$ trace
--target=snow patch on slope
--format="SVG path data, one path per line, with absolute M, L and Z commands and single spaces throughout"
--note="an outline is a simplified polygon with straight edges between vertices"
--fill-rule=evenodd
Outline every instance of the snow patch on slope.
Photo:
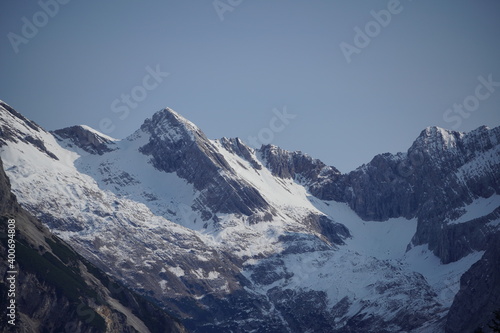
M 96 130 L 89 126 L 85 125 L 78 125 L 82 128 L 92 133 L 109 141 L 116 142 L 121 140 L 117 139 L 111 137 Z
M 458 224 L 467 222 L 472 220 L 478 218 L 488 215 L 500 206 L 500 195 L 495 194 L 487 198 L 479 198 L 473 201 L 471 204 L 467 205 L 463 208 L 464 212 L 465 213 L 455 220 L 448 221 L 448 224 Z
M 262 196 L 274 207 L 279 207 L 281 211 L 292 217 L 298 217 L 297 213 L 304 216 L 306 212 L 314 212 L 321 213 L 307 199 L 308 195 L 307 191 L 304 187 L 293 180 L 289 179 L 283 179 L 273 176 L 270 170 L 264 167 L 260 170 L 255 169 L 249 162 L 239 156 L 233 154 L 225 149 L 218 140 L 212 142 L 237 174 L 239 178 L 243 179 L 257 189 Z M 263 166 L 262 158 L 254 154 L 253 158 Z
M 417 225 L 417 219 L 408 220 L 404 218 L 393 218 L 383 222 L 370 222 L 364 221 L 345 203 L 341 203 L 333 201 L 323 201 L 311 196 L 309 200 L 321 210 L 327 214 L 335 222 L 344 224 L 350 231 L 352 238 L 345 240 L 346 246 L 350 249 L 361 254 L 374 257 L 381 260 L 396 259 L 401 258 L 405 253 L 407 247 L 416 231 Z
M 147 205 L 155 215 L 162 216 L 174 222 L 192 229 L 202 229 L 201 223 L 195 224 L 202 219 L 190 208 L 196 195 L 193 186 L 173 173 L 167 173 L 157 170 L 150 162 L 150 157 L 139 152 L 139 148 L 149 141 L 149 134 L 139 131 L 135 135 L 117 143 L 117 149 L 103 156 L 88 154 L 80 157 L 75 164 L 80 171 L 96 179 L 100 188 L 113 192 L 120 198 L 124 198 Z
M 428 283 L 434 290 L 438 296 L 439 301 L 448 309 L 451 305 L 454 298 L 460 287 L 460 277 L 475 263 L 482 258 L 484 251 L 476 251 L 461 259 L 455 262 L 444 264 L 441 263 L 439 258 L 434 255 L 432 251 L 429 250 L 427 245 L 420 245 L 414 247 L 405 254 L 404 258 L 404 262 L 407 268 L 415 271 L 423 275 Z

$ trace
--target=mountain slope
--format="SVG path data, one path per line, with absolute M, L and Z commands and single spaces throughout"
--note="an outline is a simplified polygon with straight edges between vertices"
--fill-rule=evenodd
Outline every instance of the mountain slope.
M 3 169 L 3 164 L 0 159 L 0 230 L 2 241 L 0 245 L 1 258 L 7 258 L 7 221 L 15 221 L 16 238 L 15 267 L 8 270 L 20 272 L 16 274 L 7 273 L 7 265 L 2 265 L 0 272 L 2 276 L 15 277 L 16 308 L 15 317 L 7 317 L 4 310 L 0 322 L 1 331 L 53 332 L 186 332 L 179 322 L 149 302 L 118 284 L 81 257 L 59 239 L 50 234 L 48 230 L 19 206 L 14 195 L 10 191 L 10 185 Z M 7 297 L 11 284 L 2 282 L 0 288 L 3 309 L 6 309 L 10 298 Z M 14 322 L 8 323 L 13 318 Z
M 451 132 L 433 127 L 424 130 L 407 153 L 378 155 L 369 163 L 347 174 L 299 152 L 288 152 L 270 144 L 254 151 L 238 139 L 209 140 L 199 128 L 170 109 L 160 110 L 125 140 L 114 140 L 86 127 L 75 127 L 48 133 L 2 105 L 0 153 L 15 192 L 23 206 L 90 261 L 136 290 L 153 298 L 178 315 L 191 330 L 201 332 L 243 331 L 256 332 L 353 331 L 380 332 L 444 332 L 450 307 L 458 308 L 465 298 L 455 296 L 461 285 L 460 277 L 480 259 L 498 234 L 499 208 L 499 129 L 480 128 L 470 133 Z M 492 300 L 477 298 L 480 303 Z M 475 316 L 479 322 L 487 317 Z

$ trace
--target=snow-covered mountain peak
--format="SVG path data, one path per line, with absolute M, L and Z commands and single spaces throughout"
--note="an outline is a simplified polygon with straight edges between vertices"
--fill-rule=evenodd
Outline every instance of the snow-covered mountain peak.
M 470 156 L 473 152 L 486 151 L 496 146 L 500 141 L 500 127 L 490 129 L 486 126 L 481 126 L 469 132 L 461 132 L 448 130 L 433 126 L 434 127 L 428 127 L 424 130 L 419 135 L 408 152 L 413 155 L 417 154 L 431 155 L 435 158 L 439 156 L 447 156 L 446 159 L 453 158 L 458 154 L 465 154 L 464 156 Z
M 52 135 L 34 122 L 26 118 L 4 102 L 0 102 L 0 147 L 6 145 L 10 142 L 14 144 L 29 144 L 56 161 L 58 158 L 53 152 L 53 148 L 58 145 L 54 141 Z
M 101 138 L 105 140 L 103 141 L 109 141 L 113 142 L 120 141 L 119 139 L 116 139 L 100 132 L 89 126 L 85 125 L 81 124 L 83 125 L 78 125 L 76 126 L 80 127 L 85 130 L 92 133 Z
M 149 133 L 156 138 L 169 143 L 176 143 L 180 141 L 197 141 L 199 140 L 204 141 L 208 140 L 204 133 L 193 123 L 180 115 L 171 108 L 165 108 L 155 113 L 151 118 L 146 119 L 141 128 L 145 132 Z
M 65 145 L 70 148 L 74 145 L 89 153 L 102 155 L 104 153 L 116 149 L 115 144 L 118 140 L 103 134 L 86 125 L 77 125 L 53 131 L 54 136 L 60 141 L 65 141 Z
M 32 121 L 26 118 L 15 110 L 8 104 L 0 100 L 0 113 L 3 125 L 9 124 L 10 129 L 15 131 L 19 134 L 26 133 L 31 131 L 40 132 L 40 131 L 45 132 L 39 125 Z M 3 128 L 7 129 L 7 126 Z
M 467 142 L 471 141 L 475 141 L 483 145 L 492 146 L 497 145 L 500 141 L 500 128 L 496 127 L 497 128 L 490 128 L 483 125 L 466 134 L 468 135 L 465 138 Z
M 463 137 L 465 133 L 454 131 L 448 130 L 435 126 L 430 126 L 421 132 L 419 136 L 415 141 L 419 146 L 441 150 L 455 148 L 457 141 Z

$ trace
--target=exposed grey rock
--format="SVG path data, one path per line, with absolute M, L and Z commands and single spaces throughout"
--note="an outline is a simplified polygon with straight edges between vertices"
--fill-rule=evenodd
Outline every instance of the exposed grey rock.
M 56 130 L 52 132 L 59 140 L 63 139 L 67 139 L 73 144 L 87 152 L 93 154 L 97 154 L 101 155 L 106 152 L 109 152 L 113 150 L 113 141 L 110 140 L 99 135 L 98 134 L 88 130 L 81 126 L 73 126 L 62 129 Z
M 256 189 L 238 177 L 235 172 L 202 131 L 194 125 L 171 110 L 167 108 L 153 115 L 152 119 L 147 119 L 140 129 L 150 135 L 149 142 L 141 148 L 141 152 L 152 157 L 151 161 L 156 168 L 168 172 L 174 172 L 180 177 L 193 184 L 196 189 L 203 192 L 199 204 L 196 209 L 205 211 L 205 220 L 214 219 L 214 213 L 233 213 L 251 216 L 256 213 L 266 211 L 270 209 L 269 205 Z M 244 154 L 245 149 L 240 147 L 240 153 Z
M 314 159 L 306 154 L 299 152 L 290 152 L 273 145 L 264 145 L 259 150 L 268 167 L 272 172 L 275 175 L 282 178 L 290 178 L 305 182 L 307 184 L 312 186 L 323 181 L 337 181 L 341 174 L 336 168 L 326 165 L 318 159 Z
M 375 156 L 372 161 L 347 174 L 331 176 L 326 180 L 314 183 L 309 187 L 312 194 L 321 199 L 345 202 L 363 219 L 381 221 L 397 217 L 418 218 L 417 232 L 412 242 L 413 245 L 427 244 L 444 263 L 455 261 L 476 250 L 484 250 L 487 240 L 482 234 L 488 235 L 480 226 L 488 221 L 476 221 L 472 224 L 448 226 L 444 221 L 448 219 L 462 207 L 479 198 L 487 198 L 494 194 L 500 194 L 500 164 L 498 160 L 500 153 L 500 127 L 492 129 L 481 127 L 467 134 L 430 127 L 423 131 L 415 141 L 406 154 L 393 155 L 388 153 Z M 287 176 L 289 168 L 280 168 L 289 158 L 285 157 L 269 163 L 277 170 L 283 170 L 276 175 Z M 477 158 L 486 159 L 486 163 L 478 162 Z M 277 155 L 288 155 L 283 152 Z
M 500 310 L 500 235 L 498 234 L 488 242 L 486 251 L 481 259 L 477 262 L 461 277 L 460 284 L 460 289 L 456 296 L 448 314 L 446 324 L 446 333 L 453 333 L 472 332 L 478 328 L 482 328 L 485 333 L 492 332 L 488 325 L 494 317 L 493 312 Z
M 21 132 L 15 128 L 11 128 L 0 124 L 0 147 L 4 146 L 9 142 L 19 142 L 30 143 L 39 150 L 55 160 L 58 160 L 58 157 L 47 149 L 44 143 L 39 139 L 30 135 L 25 135 Z M 0 101 L 0 107 L 3 107 L 7 111 L 14 117 L 20 120 L 22 124 L 28 128 L 37 132 L 46 132 L 41 127 L 34 122 L 26 118 L 12 108 L 8 105 Z
M 222 138 L 220 141 L 221 145 L 230 152 L 236 155 L 241 157 L 247 161 L 257 170 L 261 170 L 262 168 L 258 161 L 256 161 L 252 155 L 252 149 L 247 146 L 238 138 Z

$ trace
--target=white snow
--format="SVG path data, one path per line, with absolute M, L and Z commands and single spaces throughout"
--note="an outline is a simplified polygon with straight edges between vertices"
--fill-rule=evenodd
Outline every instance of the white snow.
M 220 274 L 219 272 L 215 271 L 212 271 L 208 272 L 208 274 L 207 279 L 212 280 L 219 278 Z
M 448 221 L 448 224 L 457 224 L 467 222 L 472 220 L 478 218 L 488 215 L 500 206 L 500 195 L 495 194 L 487 198 L 479 198 L 475 200 L 470 204 L 463 208 L 464 214 L 455 220 Z
M 177 266 L 178 267 L 168 267 L 167 269 L 172 273 L 178 277 L 181 277 L 185 275 L 185 271 L 181 268 Z
M 168 281 L 164 280 L 160 280 L 159 282 L 160 288 L 163 290 L 161 291 L 166 291 L 167 287 Z
M 485 251 L 474 252 L 463 258 L 458 261 L 447 264 L 442 264 L 439 259 L 428 249 L 427 245 L 420 245 L 412 248 L 404 257 L 404 262 L 407 267 L 423 275 L 429 284 L 435 291 L 438 296 L 438 298 L 445 307 L 451 306 L 452 301 L 459 289 L 460 281 L 460 277 L 476 262 L 482 257 Z
M 382 222 L 364 221 L 345 203 L 340 203 L 333 201 L 322 201 L 314 197 L 310 197 L 311 202 L 315 204 L 320 210 L 328 214 L 335 222 L 343 224 L 348 228 L 351 234 L 352 238 L 345 240 L 348 248 L 363 255 L 372 256 L 381 260 L 401 258 L 405 253 L 407 247 L 416 231 L 417 223 L 416 219 L 409 220 L 402 218 L 395 218 Z
M 472 180 L 479 177 L 483 174 L 493 173 L 494 175 L 496 165 L 500 164 L 500 145 L 497 145 L 492 148 L 478 155 L 473 159 L 459 168 L 456 173 L 457 178 L 464 184 L 467 184 L 467 180 Z
M 441 135 L 443 139 L 445 145 L 448 149 L 456 147 L 456 139 L 449 131 L 442 128 L 437 127 L 436 129 Z M 462 132 L 461 135 L 463 135 Z
M 217 139 L 213 143 L 239 177 L 255 187 L 267 201 L 277 206 L 281 206 L 285 212 L 295 215 L 298 209 L 317 211 L 307 199 L 307 192 L 305 188 L 291 179 L 283 179 L 273 176 L 271 172 L 266 168 L 259 170 L 254 169 L 249 162 L 240 157 L 229 152 L 223 147 Z M 262 166 L 263 162 L 259 156 L 254 155 L 254 157 Z
M 114 192 L 120 197 L 147 205 L 155 215 L 162 216 L 192 229 L 202 229 L 202 223 L 195 224 L 195 220 L 201 221 L 199 215 L 193 212 L 191 208 L 195 194 L 193 186 L 173 173 L 166 173 L 158 170 L 149 162 L 150 158 L 137 150 L 149 141 L 149 135 L 138 130 L 133 140 L 127 139 L 117 143 L 118 149 L 108 153 L 104 156 L 88 154 L 77 160 L 75 164 L 79 171 L 89 174 L 97 180 L 100 188 Z

